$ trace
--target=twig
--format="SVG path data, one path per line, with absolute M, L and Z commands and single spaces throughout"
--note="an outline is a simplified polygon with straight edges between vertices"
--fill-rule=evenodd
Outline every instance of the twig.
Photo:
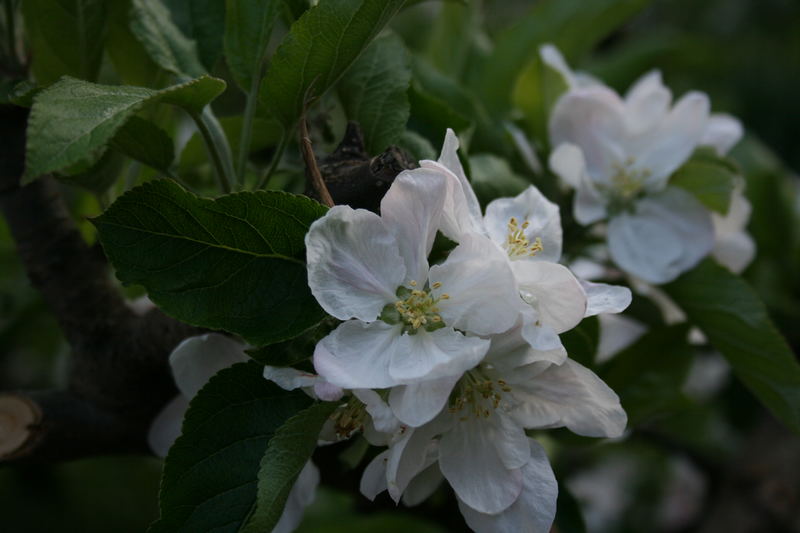
M 307 110 L 312 102 L 311 91 L 316 81 L 316 77 L 309 86 L 304 96 L 303 111 L 300 117 L 299 123 L 300 137 L 300 148 L 308 173 L 311 184 L 322 204 L 330 207 L 334 207 L 334 202 L 322 177 L 313 149 L 307 125 L 306 116 Z

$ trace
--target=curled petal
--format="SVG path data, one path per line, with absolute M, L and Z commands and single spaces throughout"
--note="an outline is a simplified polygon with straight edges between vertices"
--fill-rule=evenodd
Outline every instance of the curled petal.
M 580 282 L 587 296 L 587 305 L 585 317 L 593 316 L 603 313 L 620 313 L 626 309 L 630 304 L 632 300 L 632 294 L 629 288 L 621 286 L 612 285 L 601 283 L 597 283 L 581 280 Z
M 354 210 L 346 206 L 334 206 L 327 214 L 313 223 L 305 239 L 307 249 L 308 281 L 312 292 L 325 311 L 337 318 L 344 320 L 355 318 L 366 321 L 375 320 L 385 305 L 395 300 L 395 293 L 406 277 L 406 269 L 400 254 L 396 236 L 376 214 L 361 209 Z
M 189 406 L 189 401 L 184 395 L 177 395 L 174 399 L 167 404 L 159 413 L 152 422 L 148 432 L 147 439 L 149 447 L 156 456 L 162 458 L 166 457 L 170 448 L 175 441 L 181 434 L 183 418 Z

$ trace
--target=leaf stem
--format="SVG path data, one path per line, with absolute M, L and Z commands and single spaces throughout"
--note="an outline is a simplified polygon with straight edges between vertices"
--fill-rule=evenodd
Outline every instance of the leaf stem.
M 274 154 L 269 166 L 264 174 L 257 184 L 254 190 L 260 190 L 266 188 L 271 178 L 281 159 L 287 145 L 290 137 L 285 129 L 284 130 L 280 142 Z
M 230 149 L 219 124 L 208 108 L 206 108 L 201 115 L 196 113 L 190 113 L 197 126 L 207 148 L 212 163 L 214 167 L 218 183 L 222 192 L 226 194 L 231 192 L 231 179 L 233 172 Z
M 310 178 L 311 184 L 319 197 L 322 204 L 328 207 L 334 207 L 334 202 L 322 177 L 316 160 L 306 122 L 305 113 L 300 117 L 300 147 Z
M 243 188 L 245 179 L 246 166 L 251 144 L 253 120 L 255 114 L 261 80 L 260 73 L 257 71 L 254 75 L 251 84 L 250 90 L 247 96 L 244 118 L 240 139 L 239 156 L 237 167 L 237 174 L 239 186 Z

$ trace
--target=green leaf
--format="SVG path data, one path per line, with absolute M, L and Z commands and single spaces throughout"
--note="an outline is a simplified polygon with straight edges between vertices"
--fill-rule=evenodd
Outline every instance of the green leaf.
M 94 162 L 101 156 L 107 144 L 129 119 L 146 105 L 162 102 L 177 105 L 192 113 L 200 113 L 201 109 L 225 89 L 225 81 L 205 76 L 194 80 L 160 90 L 156 90 L 140 87 L 99 85 L 67 77 L 39 93 L 35 98 L 28 124 L 25 184 L 43 174 L 61 169 L 82 161 Z
M 280 518 L 289 493 L 295 481 L 316 447 L 318 438 L 323 425 L 337 406 L 333 401 L 313 405 L 289 419 L 274 435 L 269 444 L 261 462 L 258 474 L 258 489 L 256 506 L 243 530 L 244 533 L 258 533 L 272 530 Z
M 141 43 L 155 63 L 164 69 L 180 77 L 200 77 L 207 72 L 199 59 L 195 42 L 189 39 L 176 27 L 171 18 L 169 10 L 165 7 L 161 0 L 131 0 L 132 5 L 130 14 L 131 18 L 130 27 L 132 32 Z
M 171 12 L 173 21 L 185 36 L 195 41 L 197 46 L 198 56 L 207 69 L 212 69 L 222 50 L 225 19 L 225 0 L 166 0 L 165 3 Z
M 84 188 L 97 194 L 101 194 L 108 190 L 111 185 L 119 178 L 123 170 L 125 160 L 123 156 L 118 152 L 114 150 L 107 150 L 98 161 L 90 165 L 84 164 L 79 164 L 74 168 L 69 169 L 70 172 L 58 175 L 59 181 Z
M 574 496 L 568 489 L 564 483 L 559 480 L 559 486 L 557 504 L 557 510 L 554 524 L 559 533 L 586 533 L 586 527 L 580 505 Z
M 255 78 L 260 78 L 262 68 L 273 27 L 283 5 L 283 0 L 227 0 L 226 19 L 224 34 L 224 46 L 227 63 L 236 81 L 244 91 L 250 92 Z
M 168 171 L 174 159 L 174 142 L 164 130 L 147 120 L 134 116 L 129 119 L 115 135 L 111 141 L 110 146 L 130 157 L 161 171 Z
M 352 65 L 338 85 L 338 92 L 348 118 L 359 123 L 364 134 L 367 151 L 370 155 L 380 153 L 390 145 L 396 143 L 405 130 L 405 126 L 409 116 L 410 107 L 407 93 L 411 76 L 408 54 L 401 39 L 393 33 L 377 38 Z
M 168 533 L 208 531 L 239 531 L 256 502 L 258 467 L 270 440 L 287 420 L 310 405 L 312 401 L 303 391 L 286 391 L 264 379 L 260 365 L 251 362 L 237 364 L 221 371 L 206 384 L 192 401 L 184 419 L 182 434 L 171 448 L 165 461 L 160 494 L 161 518 L 149 528 L 150 533 Z
M 232 194 L 212 200 L 197 197 L 170 180 L 156 180 L 131 190 L 120 198 L 94 222 L 105 250 L 123 284 L 143 284 L 152 300 L 168 314 L 193 325 L 236 333 L 252 344 L 259 345 L 282 341 L 293 337 L 320 321 L 325 316 L 309 290 L 306 275 L 304 237 L 311 223 L 326 212 L 324 207 L 305 197 L 272 191 Z
M 142 86 L 158 86 L 158 76 L 164 73 L 157 64 L 153 61 L 143 45 L 139 42 L 131 31 L 130 16 L 130 6 L 131 0 L 117 0 L 110 3 L 110 8 L 107 39 L 105 48 L 111 63 L 122 84 Z
M 687 341 L 688 324 L 678 325 L 651 329 L 633 344 L 618 354 L 599 369 L 598 373 L 607 384 L 618 394 L 629 418 L 629 424 L 632 426 L 657 416 L 663 416 L 684 408 L 687 403 L 680 390 L 684 382 L 692 360 L 693 350 Z
M 481 13 L 481 2 L 473 2 L 467 3 L 444 3 L 432 27 L 426 48 L 425 54 L 434 68 L 454 79 L 460 79 L 468 63 L 470 52 L 480 31 Z
M 472 125 L 470 118 L 455 109 L 446 101 L 426 91 L 416 80 L 412 80 L 408 95 L 411 108 L 411 113 L 409 119 L 409 128 L 417 132 L 427 139 L 431 140 L 435 146 L 440 146 L 447 128 L 451 128 L 456 131 L 463 131 Z
M 262 86 L 260 97 L 265 108 L 288 128 L 293 126 L 301 113 L 305 97 L 318 97 L 332 86 L 400 8 L 405 0 L 320 0 L 318 4 L 305 12 L 294 24 L 273 56 Z
M 497 198 L 515 196 L 524 190 L 529 184 L 525 179 L 514 173 L 506 160 L 490 154 L 479 154 L 469 157 L 470 172 L 472 185 L 479 200 L 484 205 Z
M 568 82 L 559 72 L 544 62 L 538 52 L 534 58 L 524 70 L 517 80 L 512 96 L 512 101 L 524 114 L 534 138 L 541 143 L 546 143 L 549 139 L 547 127 L 550 112 L 556 101 L 568 88 Z
M 680 187 L 690 192 L 708 208 L 724 215 L 729 209 L 731 195 L 735 187 L 738 170 L 735 164 L 717 155 L 712 148 L 700 148 L 689 160 L 674 173 L 670 180 L 670 184 Z
M 579 325 L 561 335 L 561 339 L 569 357 L 583 365 L 588 367 L 592 367 L 596 356 L 599 339 L 599 322 L 597 317 L 588 317 L 581 321 Z
M 329 317 L 297 337 L 286 341 L 266 346 L 244 350 L 253 359 L 264 365 L 283 367 L 295 366 L 311 359 L 317 343 L 335 328 L 339 322 L 335 319 Z
M 701 329 L 713 346 L 725 356 L 737 376 L 772 413 L 792 430 L 800 433 L 800 365 L 786 342 L 773 325 L 762 302 L 747 283 L 727 270 L 707 259 L 697 267 L 663 288 L 685 312 L 690 321 Z
M 33 58 L 32 69 L 38 85 L 49 85 L 62 76 L 67 75 L 89 80 L 96 79 L 100 66 L 107 28 L 107 2 L 103 0 L 23 0 L 22 7 L 27 37 Z
M 543 0 L 535 5 L 528 14 L 520 19 L 515 25 L 498 35 L 490 57 L 483 63 L 485 67 L 474 75 L 474 83 L 486 106 L 494 113 L 507 111 L 515 81 L 522 70 L 538 52 L 538 46 L 548 42 L 556 44 L 568 59 L 578 58 L 616 29 L 649 3 L 649 0 L 589 0 L 581 2 L 568 2 L 561 0 Z

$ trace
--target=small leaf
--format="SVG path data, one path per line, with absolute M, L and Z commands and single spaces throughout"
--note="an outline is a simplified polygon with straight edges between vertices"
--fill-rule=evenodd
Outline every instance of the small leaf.
M 28 42 L 31 49 L 32 60 L 32 70 L 38 84 L 44 86 L 51 84 L 64 75 L 73 76 L 87 80 L 95 80 L 100 67 L 107 29 L 107 2 L 103 0 L 25 0 L 22 4 L 22 9 Z
M 489 110 L 494 113 L 508 110 L 514 82 L 524 67 L 538 52 L 538 46 L 548 42 L 554 42 L 569 59 L 573 59 L 588 51 L 603 38 L 615 30 L 648 4 L 648 0 L 594 0 L 590 2 L 567 2 L 560 0 L 544 0 L 535 4 L 528 14 L 521 18 L 512 26 L 498 35 L 490 57 L 483 63 L 484 67 L 473 76 L 475 87 Z
M 673 175 L 670 180 L 670 184 L 680 187 L 690 192 L 708 208 L 724 215 L 729 209 L 731 195 L 735 187 L 738 170 L 735 164 L 730 161 L 716 155 L 712 149 L 701 148 L 682 166 Z
M 255 508 L 243 530 L 246 533 L 255 533 L 271 531 L 279 520 L 288 496 L 297 477 L 316 447 L 318 438 L 323 425 L 337 406 L 335 402 L 316 403 L 294 416 L 281 426 L 270 441 L 261 462 L 258 474 L 258 490 Z
M 130 27 L 132 32 L 145 48 L 152 59 L 162 68 L 178 76 L 185 77 L 198 77 L 206 74 L 206 70 L 199 59 L 195 42 L 189 39 L 176 27 L 171 18 L 169 10 L 165 7 L 161 0 L 131 0 L 132 5 L 130 14 L 131 18 Z
M 164 130 L 147 120 L 134 116 L 127 121 L 110 142 L 110 146 L 130 157 L 161 171 L 168 171 L 174 159 L 174 142 Z
M 196 42 L 198 56 L 207 69 L 212 69 L 222 50 L 224 25 L 225 25 L 225 1 L 221 0 L 164 0 L 171 13 L 173 21 L 185 36 Z
M 529 183 L 520 176 L 514 173 L 506 160 L 490 154 L 479 154 L 469 157 L 470 173 L 473 187 L 479 200 L 484 205 L 497 198 L 515 196 L 528 187 Z
M 99 85 L 67 77 L 38 94 L 35 98 L 28 124 L 25 184 L 43 174 L 65 168 L 81 161 L 94 162 L 101 156 L 107 144 L 125 123 L 144 106 L 158 102 L 170 103 L 181 107 L 192 113 L 197 113 L 225 89 L 225 81 L 206 76 L 160 90 L 156 90 L 140 87 Z
M 305 197 L 274 191 L 232 194 L 212 200 L 197 197 L 170 180 L 156 180 L 131 190 L 120 198 L 94 222 L 105 250 L 123 284 L 143 284 L 152 300 L 168 314 L 193 325 L 236 333 L 254 345 L 268 344 L 292 338 L 320 321 L 325 316 L 309 290 L 306 275 L 304 237 L 311 223 L 326 212 L 324 207 Z
M 283 0 L 228 0 L 226 7 L 226 20 L 224 34 L 224 46 L 227 63 L 236 81 L 244 91 L 249 92 L 255 78 L 260 78 L 263 63 L 274 24 L 283 6 Z
M 700 265 L 664 287 L 669 296 L 685 311 L 690 321 L 701 329 L 715 348 L 728 360 L 737 376 L 774 415 L 795 432 L 800 432 L 800 365 L 788 345 L 772 323 L 762 302 L 746 282 L 726 269 L 709 260 L 704 260 Z
M 305 96 L 318 97 L 332 86 L 400 8 L 405 0 L 320 0 L 318 4 L 305 12 L 294 24 L 273 56 L 262 86 L 260 98 L 269 113 L 276 117 L 288 128 L 293 126 L 301 113 Z
M 404 131 L 410 110 L 407 92 L 411 76 L 408 54 L 401 39 L 392 33 L 376 39 L 352 65 L 338 85 L 338 92 L 348 118 L 359 123 L 365 138 L 367 153 L 372 154 L 380 153 L 390 145 L 396 143 Z
M 258 468 L 269 442 L 284 423 L 311 404 L 312 400 L 302 391 L 286 391 L 264 379 L 260 365 L 251 362 L 237 364 L 221 371 L 206 384 L 192 401 L 184 419 L 182 434 L 171 448 L 165 461 L 160 494 L 161 518 L 149 528 L 150 533 L 169 533 L 207 531 L 239 531 L 256 502 Z

